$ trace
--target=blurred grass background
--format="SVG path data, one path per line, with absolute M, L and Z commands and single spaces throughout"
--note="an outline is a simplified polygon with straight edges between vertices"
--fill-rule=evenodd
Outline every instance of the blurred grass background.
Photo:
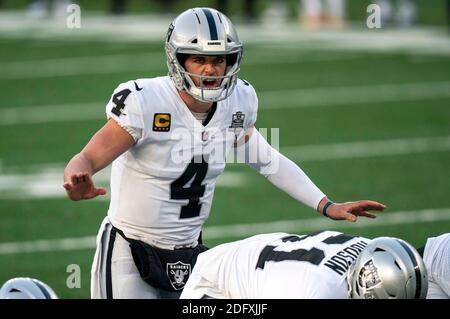
M 219 1 L 209 0 L 161 1 L 151 0 L 128 0 L 126 6 L 128 13 L 138 14 L 157 13 L 163 12 L 165 7 L 164 3 L 171 3 L 174 12 L 179 12 L 194 7 L 210 6 L 213 7 L 217 5 Z M 447 14 L 448 8 L 445 0 L 415 0 L 417 11 L 417 23 L 424 25 L 443 25 L 447 24 Z M 367 6 L 376 2 L 369 0 L 346 0 L 346 15 L 350 21 L 361 22 L 361 18 L 365 15 Z M 72 2 L 79 4 L 83 10 L 96 13 L 106 13 L 111 7 L 111 0 L 99 0 L 95 1 L 85 0 L 78 0 Z M 299 0 L 277 0 L 286 6 L 288 14 L 291 19 L 296 19 L 299 11 Z M 27 6 L 30 2 L 29 0 L 2 0 L 2 8 L 7 9 L 22 9 Z M 244 6 L 242 1 L 227 1 L 228 14 L 238 16 L 243 14 Z M 254 0 L 256 12 L 260 16 L 275 0 Z

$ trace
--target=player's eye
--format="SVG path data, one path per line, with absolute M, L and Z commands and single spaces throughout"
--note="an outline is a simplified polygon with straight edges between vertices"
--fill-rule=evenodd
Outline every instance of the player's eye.
M 217 63 L 215 64 L 221 64 L 225 62 L 225 57 L 221 56 L 222 57 L 217 57 L 215 62 Z
M 205 58 L 201 57 L 196 57 L 195 59 L 194 57 L 194 62 L 200 64 L 204 64 L 205 62 Z

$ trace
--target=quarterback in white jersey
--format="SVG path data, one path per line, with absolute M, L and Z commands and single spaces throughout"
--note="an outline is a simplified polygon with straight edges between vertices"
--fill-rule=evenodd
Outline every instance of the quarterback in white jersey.
M 112 163 L 111 184 L 111 199 L 108 213 L 98 233 L 96 253 L 92 269 L 91 294 L 93 298 L 171 298 L 179 296 L 199 253 L 206 249 L 201 243 L 201 229 L 210 212 L 216 180 L 224 170 L 226 157 L 233 149 L 251 167 L 257 170 L 276 186 L 300 202 L 333 219 L 355 221 L 360 216 L 376 218 L 369 210 L 381 211 L 386 206 L 373 201 L 361 201 L 333 204 L 297 165 L 272 148 L 254 126 L 257 118 L 258 100 L 254 89 L 249 83 L 238 78 L 243 49 L 235 28 L 228 18 L 216 10 L 208 8 L 194 8 L 181 13 L 168 28 L 165 45 L 169 76 L 129 81 L 118 86 L 106 107 L 108 121 L 92 138 L 80 153 L 73 157 L 64 171 L 64 187 L 70 199 L 77 201 L 93 198 L 106 193 L 106 189 L 96 187 L 91 179 L 95 173 Z
M 121 155 L 113 162 L 111 180 L 111 202 L 108 214 L 109 219 L 114 226 L 125 231 L 129 237 L 144 240 L 150 244 L 169 248 L 195 243 L 199 236 L 202 225 L 208 217 L 217 178 L 224 170 L 226 157 L 232 149 L 236 138 L 234 130 L 230 128 L 236 115 L 240 117 L 242 128 L 240 136 L 256 122 L 257 101 L 255 91 L 248 83 L 238 79 L 234 92 L 225 100 L 217 102 L 217 106 L 211 119 L 206 125 L 202 125 L 193 115 L 180 98 L 172 81 L 167 76 L 150 79 L 141 79 L 120 85 L 113 96 L 126 94 L 130 95 L 122 112 L 114 112 L 117 108 L 113 98 L 105 109 L 109 118 L 113 119 L 133 135 L 136 142 L 132 150 Z M 140 91 L 136 90 L 135 86 L 139 87 Z
M 450 232 L 439 236 L 428 238 L 423 250 L 423 259 L 428 271 L 429 281 L 429 288 L 427 296 L 427 299 L 450 299 Z
M 284 233 L 262 234 L 238 241 L 220 245 L 200 254 L 193 271 L 181 295 L 182 299 L 228 298 L 233 299 L 305 299 L 388 298 L 424 298 L 427 290 L 426 269 L 418 252 L 410 245 L 399 239 L 388 237 L 380 237 L 373 240 L 333 231 L 322 231 L 306 235 L 295 235 Z

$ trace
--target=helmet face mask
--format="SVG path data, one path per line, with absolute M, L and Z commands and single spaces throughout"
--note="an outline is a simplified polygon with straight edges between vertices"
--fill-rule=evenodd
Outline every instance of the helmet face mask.
M 9 280 L 1 287 L 0 292 L 0 299 L 58 299 L 58 298 L 54 291 L 46 284 L 36 279 L 32 278 L 22 277 L 14 278 Z
M 418 252 L 409 244 L 402 240 L 395 238 L 383 237 L 379 237 L 369 243 L 350 268 L 347 277 L 348 290 L 349 298 L 358 299 L 425 299 L 428 288 L 428 281 L 426 268 Z
M 243 48 L 236 31 L 232 23 L 226 16 L 214 9 L 206 8 L 194 8 L 181 13 L 171 24 L 167 33 L 165 48 L 167 57 L 167 63 L 170 76 L 176 88 L 181 91 L 185 91 L 195 99 L 205 102 L 214 102 L 222 100 L 228 97 L 233 91 L 236 84 L 242 58 Z M 189 72 L 185 69 L 184 61 L 180 61 L 180 55 L 196 55 L 211 56 L 220 55 L 225 56 L 227 63 L 225 74 L 218 76 L 207 76 Z M 205 87 L 202 82 L 206 79 L 214 80 L 220 83 L 217 87 Z M 195 85 L 193 78 L 199 78 L 199 86 Z

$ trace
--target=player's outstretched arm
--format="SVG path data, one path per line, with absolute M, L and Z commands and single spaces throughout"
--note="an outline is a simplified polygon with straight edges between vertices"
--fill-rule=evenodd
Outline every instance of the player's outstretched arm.
M 298 165 L 287 158 L 270 146 L 257 130 L 252 127 L 246 131 L 245 137 L 238 141 L 236 147 L 241 148 L 242 153 L 249 152 L 248 158 L 255 160 L 245 161 L 248 165 L 267 177 L 270 182 L 300 202 L 322 213 L 326 205 L 326 214 L 330 218 L 336 220 L 347 220 L 353 222 L 357 220 L 357 216 L 362 216 L 370 218 L 374 218 L 377 216 L 367 211 L 382 211 L 386 206 L 377 202 L 365 200 L 352 202 L 327 204 L 329 201 L 325 194 L 314 184 Z
M 65 189 L 69 198 L 75 201 L 94 198 L 100 195 L 106 194 L 106 188 L 96 188 L 92 180 L 92 176 L 97 172 L 107 166 L 120 155 L 131 147 L 135 142 L 132 136 L 115 122 L 114 120 L 110 119 L 91 139 L 81 152 L 73 157 L 65 168 L 64 175 L 64 182 L 63 186 Z
M 370 218 L 376 218 L 375 214 L 368 212 L 371 211 L 383 211 L 387 206 L 376 201 L 366 200 L 360 200 L 360 201 L 341 203 L 333 203 L 327 207 L 326 212 L 326 216 L 334 220 L 346 220 L 351 222 L 355 222 L 358 216 L 362 216 Z M 320 202 L 317 210 L 322 213 L 323 213 L 325 205 L 329 202 L 328 198 L 324 197 Z

